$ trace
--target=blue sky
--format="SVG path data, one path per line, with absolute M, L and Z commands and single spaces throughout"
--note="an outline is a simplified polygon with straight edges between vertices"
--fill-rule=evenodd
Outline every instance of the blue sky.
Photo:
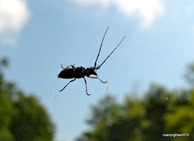
M 62 141 L 71 141 L 88 128 L 85 121 L 90 115 L 90 105 L 94 104 L 108 93 L 111 93 L 119 99 L 123 99 L 126 94 L 132 91 L 140 92 L 139 96 L 148 89 L 150 84 L 155 82 L 166 86 L 171 89 L 186 86 L 182 76 L 183 76 L 186 65 L 194 60 L 194 2 L 191 0 L 184 1 L 180 0 L 128 0 L 54 0 L 25 1 L 23 0 L 0 0 L 0 56 L 7 56 L 10 60 L 10 67 L 5 73 L 7 79 L 16 82 L 19 87 L 29 94 L 34 94 L 47 109 L 56 126 L 56 134 L 55 139 Z M 58 79 L 57 76 L 61 69 L 60 64 L 67 66 L 73 64 L 80 66 L 88 67 L 93 66 L 101 40 L 107 26 L 110 26 L 109 30 L 105 39 L 101 54 L 99 58 L 99 64 L 108 55 L 125 34 L 127 36 L 121 45 L 101 68 L 98 72 L 100 78 L 109 81 L 107 84 L 103 84 L 97 80 L 87 79 L 88 83 L 88 91 L 93 94 L 88 97 L 85 93 L 84 81 L 81 79 L 77 80 L 71 84 L 61 93 L 59 91 L 69 80 Z

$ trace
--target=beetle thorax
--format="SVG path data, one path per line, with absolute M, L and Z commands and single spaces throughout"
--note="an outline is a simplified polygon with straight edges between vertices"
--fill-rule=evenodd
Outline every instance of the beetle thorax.
M 90 67 L 85 69 L 85 74 L 86 76 L 95 75 L 97 76 L 97 73 L 95 68 L 94 67 Z

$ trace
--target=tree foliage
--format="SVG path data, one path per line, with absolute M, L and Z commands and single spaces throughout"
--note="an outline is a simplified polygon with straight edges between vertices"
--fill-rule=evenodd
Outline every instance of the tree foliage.
M 4 59 L 0 60 L 0 141 L 50 141 L 53 139 L 54 131 L 54 127 L 49 117 L 49 116 L 44 108 L 34 96 L 26 96 L 24 92 L 21 90 L 17 88 L 16 84 L 9 82 L 6 81 L 3 74 L 3 70 L 7 65 L 8 67 L 8 61 L 7 59 Z
M 194 86 L 194 63 L 192 63 L 188 65 L 186 69 L 185 75 L 184 76 L 186 81 L 192 86 Z
M 151 85 L 150 89 L 145 93 L 145 98 L 133 98 L 128 95 L 125 97 L 123 102 L 118 102 L 114 96 L 108 95 L 102 99 L 95 105 L 91 106 L 91 117 L 86 121 L 90 126 L 90 130 L 84 133 L 79 137 L 78 137 L 77 141 L 149 141 L 182 141 L 180 140 L 189 141 L 194 140 L 194 111 L 193 113 L 194 105 L 194 89 L 189 89 L 169 90 L 162 86 L 158 85 Z M 170 136 L 166 136 L 163 134 L 177 134 L 181 135 L 183 132 L 188 134 L 185 136 L 175 136 L 177 137 Z

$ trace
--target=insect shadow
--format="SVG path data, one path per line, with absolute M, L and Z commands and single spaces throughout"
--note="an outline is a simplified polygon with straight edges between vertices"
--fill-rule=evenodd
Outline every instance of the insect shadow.
M 103 36 L 98 53 L 95 61 L 94 66 L 88 67 L 86 68 L 81 66 L 79 67 L 75 67 L 75 65 L 71 65 L 64 68 L 61 64 L 61 68 L 64 69 L 58 74 L 58 78 L 67 79 L 72 79 L 60 90 L 59 90 L 60 92 L 64 90 L 69 84 L 77 79 L 82 78 L 84 79 L 86 92 L 87 96 L 92 95 L 88 93 L 87 86 L 87 82 L 85 76 L 87 76 L 87 77 L 100 80 L 102 83 L 106 83 L 109 81 L 104 81 L 99 78 L 97 74 L 97 70 L 102 66 L 111 55 L 120 45 L 126 36 L 123 37 L 118 44 L 106 58 L 100 65 L 97 65 L 97 63 L 101 50 L 104 40 L 104 39 L 109 28 L 108 26 Z

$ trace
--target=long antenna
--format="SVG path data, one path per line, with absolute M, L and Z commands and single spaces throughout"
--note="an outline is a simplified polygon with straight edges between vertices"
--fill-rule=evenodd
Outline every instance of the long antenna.
M 101 64 L 96 67 L 96 69 L 100 69 L 100 68 L 106 61 L 111 55 L 120 45 L 126 36 L 124 36 L 119 43 L 114 49 L 107 57 Z
M 109 28 L 109 26 L 108 26 L 103 36 L 100 46 L 96 59 L 94 65 L 94 67 L 96 67 L 98 58 L 100 54 L 103 43 L 104 39 Z

